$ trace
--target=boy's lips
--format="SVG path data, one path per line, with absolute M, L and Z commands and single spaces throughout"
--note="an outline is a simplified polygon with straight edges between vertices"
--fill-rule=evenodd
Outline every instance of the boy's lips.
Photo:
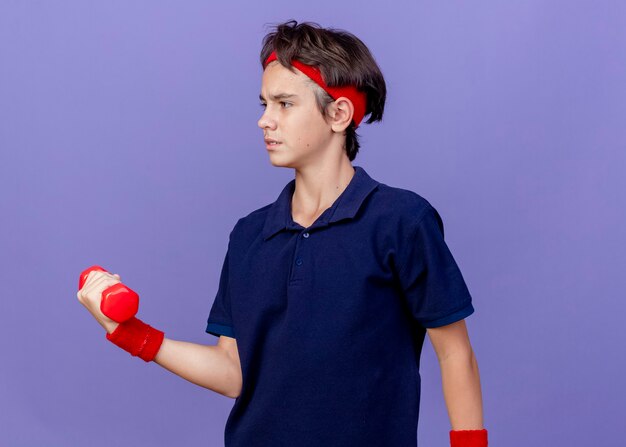
M 269 138 L 265 138 L 264 140 L 266 144 L 267 149 L 271 149 L 280 146 L 282 143 L 276 140 Z

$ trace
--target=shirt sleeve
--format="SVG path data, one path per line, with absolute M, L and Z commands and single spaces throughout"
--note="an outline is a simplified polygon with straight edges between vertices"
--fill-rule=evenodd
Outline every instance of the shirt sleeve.
M 418 220 L 417 224 L 411 228 L 408 238 L 404 238 L 399 242 L 403 245 L 398 249 L 398 274 L 403 296 L 414 320 L 426 328 L 433 328 L 453 323 L 466 317 L 473 313 L 472 299 L 459 268 L 444 240 L 443 222 L 439 214 L 432 205 L 428 205 Z
M 229 265 L 230 243 L 229 244 L 222 267 L 219 281 L 218 290 L 208 317 L 207 322 L 206 332 L 216 336 L 224 335 L 230 337 L 235 338 L 231 314 L 231 308 L 230 289 L 229 284 L 230 280 L 229 271 Z

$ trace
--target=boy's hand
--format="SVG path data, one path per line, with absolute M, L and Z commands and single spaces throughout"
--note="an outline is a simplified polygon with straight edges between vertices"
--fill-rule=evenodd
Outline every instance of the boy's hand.
M 85 306 L 98 322 L 109 333 L 113 332 L 117 327 L 119 323 L 112 320 L 103 314 L 100 308 L 102 297 L 102 292 L 107 288 L 122 281 L 119 275 L 101 271 L 91 271 L 88 276 L 82 288 L 78 291 L 77 296 L 79 302 Z

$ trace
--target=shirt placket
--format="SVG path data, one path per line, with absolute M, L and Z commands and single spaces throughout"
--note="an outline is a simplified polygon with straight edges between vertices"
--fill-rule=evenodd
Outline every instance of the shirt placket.
M 301 229 L 298 233 L 292 258 L 289 281 L 290 284 L 297 284 L 304 280 L 306 272 L 309 266 L 310 261 L 309 250 L 309 246 L 308 242 L 311 234 L 309 229 Z
M 299 285 L 304 280 L 311 266 L 313 253 L 311 251 L 311 239 L 315 237 L 318 229 L 328 226 L 326 219 L 331 210 L 327 209 L 311 226 L 305 228 L 292 220 L 288 225 L 288 229 L 298 231 L 291 263 L 289 278 L 289 285 Z

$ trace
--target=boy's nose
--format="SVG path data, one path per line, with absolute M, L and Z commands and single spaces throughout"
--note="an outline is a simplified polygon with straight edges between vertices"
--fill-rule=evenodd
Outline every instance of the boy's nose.
M 274 119 L 271 119 L 265 111 L 258 121 L 258 125 L 261 129 L 268 128 L 272 128 L 272 129 L 276 127 L 276 123 Z

